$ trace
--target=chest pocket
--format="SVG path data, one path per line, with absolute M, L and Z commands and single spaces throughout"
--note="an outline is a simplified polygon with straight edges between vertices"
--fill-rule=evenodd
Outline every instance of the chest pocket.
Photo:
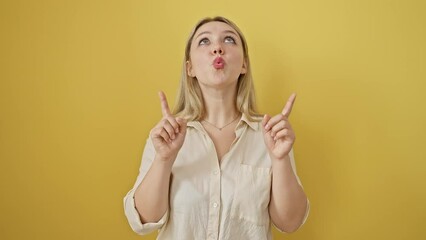
M 269 213 L 268 208 L 270 199 L 271 183 L 272 178 L 271 168 L 260 168 L 244 164 L 240 164 L 237 175 L 235 192 L 230 214 L 232 219 L 247 221 L 259 225 L 269 224 Z

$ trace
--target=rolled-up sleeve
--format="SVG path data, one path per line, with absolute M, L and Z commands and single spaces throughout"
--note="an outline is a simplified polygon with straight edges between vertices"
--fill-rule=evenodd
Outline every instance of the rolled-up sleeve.
M 134 195 L 135 189 L 130 190 L 124 199 L 124 206 L 125 214 L 129 223 L 129 224 L 133 231 L 140 235 L 144 235 L 152 232 L 161 228 L 166 222 L 168 218 L 168 210 L 159 221 L 154 223 L 142 223 L 140 219 L 138 211 L 136 209 L 134 199 Z
M 304 217 L 302 222 L 296 230 L 300 229 L 305 223 L 309 215 L 310 209 L 310 204 L 309 199 L 307 199 L 307 203 Z M 281 229 L 273 223 L 272 223 L 273 225 L 279 232 L 284 233 L 289 233 Z
M 155 150 L 153 146 L 152 142 L 150 138 L 148 138 L 144 150 L 142 158 L 141 166 L 139 170 L 139 174 L 137 178 L 133 188 L 128 192 L 124 198 L 124 211 L 130 226 L 134 232 L 140 235 L 144 235 L 152 232 L 161 228 L 166 223 L 168 219 L 169 212 L 168 209 L 163 216 L 158 222 L 152 223 L 142 223 L 138 212 L 135 206 L 135 202 L 134 195 L 137 188 L 140 184 L 151 166 L 155 156 Z

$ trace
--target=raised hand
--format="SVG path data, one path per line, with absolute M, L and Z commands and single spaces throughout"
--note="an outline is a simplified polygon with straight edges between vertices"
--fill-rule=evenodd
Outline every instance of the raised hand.
M 160 158 L 159 159 L 166 161 L 174 161 L 177 155 L 183 144 L 185 138 L 187 126 L 185 120 L 181 118 L 176 118 L 171 114 L 165 94 L 160 90 L 159 95 L 163 116 L 159 123 L 151 130 L 150 135 L 155 149 L 157 154 Z
M 272 159 L 280 160 L 284 159 L 289 153 L 294 143 L 295 139 L 295 134 L 292 128 L 288 119 L 290 115 L 296 96 L 294 92 L 289 98 L 286 104 L 281 113 L 272 117 L 265 115 L 262 122 L 264 139 L 270 155 Z

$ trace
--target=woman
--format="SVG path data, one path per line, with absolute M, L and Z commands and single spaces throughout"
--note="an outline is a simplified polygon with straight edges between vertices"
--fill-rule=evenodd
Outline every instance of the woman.
M 295 98 L 294 94 L 290 97 L 281 114 L 271 117 L 265 114 L 263 118 L 255 111 L 254 92 L 247 46 L 244 36 L 235 24 L 222 17 L 202 19 L 194 28 L 186 45 L 184 65 L 177 105 L 174 114 L 170 112 L 164 92 L 159 93 L 163 117 L 159 123 L 152 129 L 143 154 L 140 172 L 133 189 L 127 194 L 124 200 L 126 216 L 133 230 L 139 234 L 145 234 L 160 228 L 158 239 L 271 239 L 270 220 L 282 232 L 293 232 L 303 224 L 309 211 L 309 204 L 295 170 L 292 148 L 295 138 L 294 133 L 288 120 Z

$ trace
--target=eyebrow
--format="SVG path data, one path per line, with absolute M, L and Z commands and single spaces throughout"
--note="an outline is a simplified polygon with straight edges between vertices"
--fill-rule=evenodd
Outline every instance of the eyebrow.
M 200 36 L 204 34 L 211 34 L 211 32 L 209 31 L 205 31 L 200 33 L 193 39 L 196 39 Z M 238 36 L 234 31 L 230 30 L 226 30 L 221 33 L 230 33 L 236 36 Z

